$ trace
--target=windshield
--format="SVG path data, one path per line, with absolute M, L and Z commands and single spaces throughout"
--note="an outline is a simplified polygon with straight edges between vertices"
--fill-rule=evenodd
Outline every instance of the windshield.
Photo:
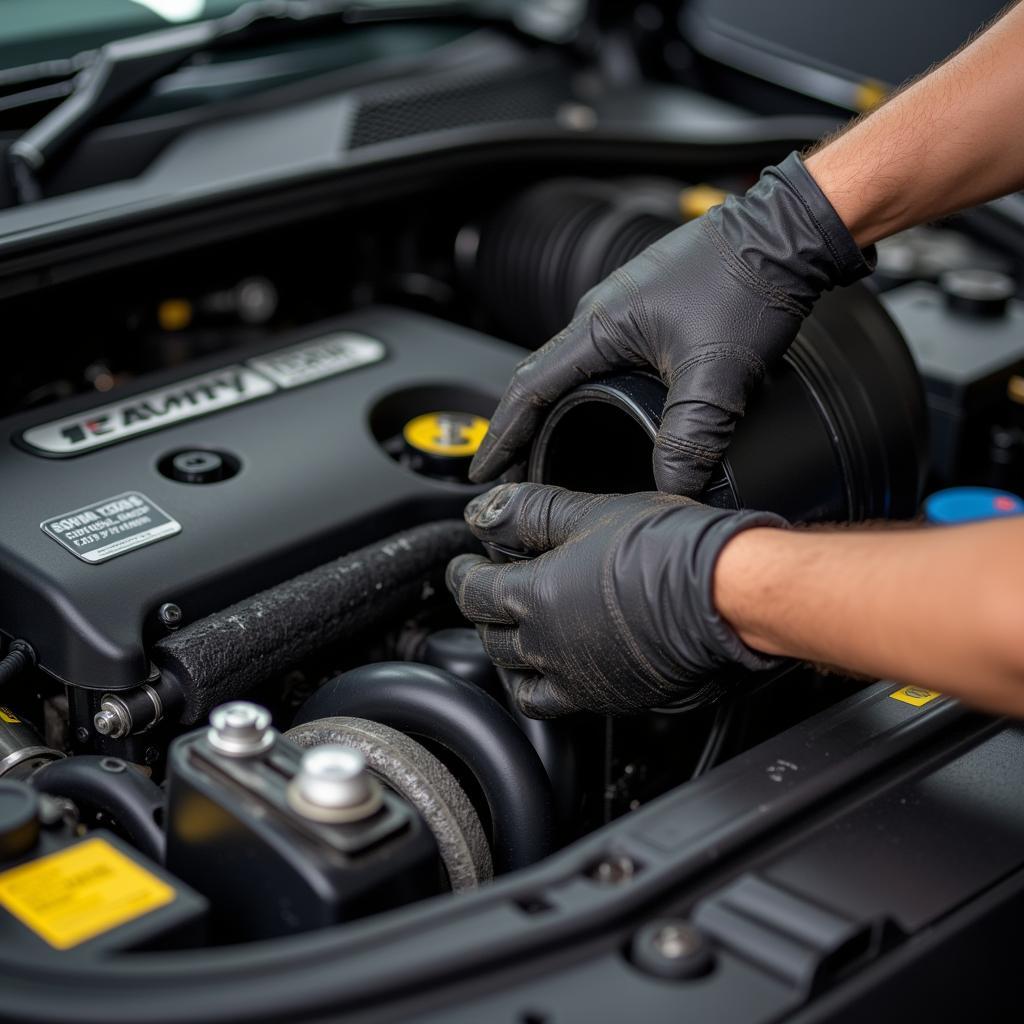
M 9 68 L 69 57 L 116 39 L 152 31 L 189 21 L 223 15 L 242 5 L 243 0 L 4 0 L 0 38 L 0 68 Z
M 198 20 L 220 17 L 244 5 L 247 0 L 2 0 L 0 19 L 0 70 L 68 58 L 112 41 Z M 394 6 L 397 0 L 362 0 L 368 6 Z

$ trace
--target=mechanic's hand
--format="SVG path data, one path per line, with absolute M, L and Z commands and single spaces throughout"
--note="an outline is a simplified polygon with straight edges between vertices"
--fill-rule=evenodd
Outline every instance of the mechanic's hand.
M 546 409 L 565 393 L 589 378 L 627 367 L 653 367 L 669 389 L 661 428 L 655 443 L 654 476 L 660 491 L 698 495 L 727 447 L 735 423 L 768 364 L 783 353 L 822 291 L 857 280 L 873 268 L 873 252 L 862 252 L 795 152 L 776 167 L 768 168 L 744 197 L 734 197 L 656 242 L 584 296 L 569 327 L 519 364 L 470 469 L 472 481 L 492 480 L 523 456 Z
M 513 698 L 528 717 L 547 718 L 582 710 L 619 714 L 704 698 L 717 675 L 734 664 L 753 669 L 772 667 L 778 661 L 747 648 L 715 610 L 712 596 L 713 574 L 719 552 L 736 533 L 754 526 L 785 526 L 785 521 L 771 513 L 718 511 L 686 498 L 653 492 L 611 496 L 576 493 L 556 487 L 529 483 L 502 485 L 470 501 L 465 514 L 471 530 L 480 540 L 538 556 L 526 561 L 495 564 L 480 555 L 460 555 L 450 563 L 446 580 L 462 612 L 477 625 L 486 651 L 498 666 L 524 671 Z

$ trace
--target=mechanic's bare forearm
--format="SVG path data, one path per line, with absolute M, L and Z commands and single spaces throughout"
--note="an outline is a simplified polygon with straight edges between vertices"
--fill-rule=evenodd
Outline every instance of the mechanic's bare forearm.
M 835 665 L 859 673 L 937 689 L 993 711 L 1024 716 L 1024 519 L 947 528 L 821 531 L 755 529 L 739 534 L 724 548 L 716 569 L 714 589 L 716 606 L 748 645 L 762 652 Z
M 1024 187 L 1024 136 L 1019 121 L 1024 102 L 1024 79 L 1021 62 L 1024 51 L 1024 2 L 1013 7 L 964 49 L 806 159 L 806 165 L 859 244 L 863 247 L 906 227 L 930 221 Z

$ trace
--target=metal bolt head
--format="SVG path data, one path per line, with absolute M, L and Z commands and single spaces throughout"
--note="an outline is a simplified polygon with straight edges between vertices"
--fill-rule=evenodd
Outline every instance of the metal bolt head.
M 181 625 L 183 618 L 183 614 L 182 610 L 178 605 L 171 602 L 166 602 L 160 606 L 157 613 L 160 623 L 169 630 L 175 630 Z
M 210 745 L 224 755 L 239 757 L 250 756 L 266 750 L 274 744 L 275 734 L 271 726 L 271 716 L 268 710 L 251 702 L 234 701 L 214 709 L 210 717 L 211 726 L 207 735 Z
M 107 696 L 101 699 L 100 708 L 94 717 L 93 724 L 94 730 L 102 736 L 114 739 L 120 739 L 130 734 L 133 727 L 132 717 L 128 709 L 120 699 L 115 696 Z
M 599 862 L 590 872 L 590 877 L 600 884 L 613 885 L 624 883 L 633 878 L 637 871 L 637 866 L 633 860 L 626 856 L 614 856 Z
M 292 807 L 317 820 L 340 822 L 360 820 L 376 812 L 382 803 L 379 785 L 365 769 L 365 758 L 358 750 L 338 744 L 328 744 L 309 749 L 303 755 L 298 772 L 291 783 L 290 792 Z
M 356 806 L 366 801 L 369 792 L 368 781 L 365 772 L 365 759 L 359 751 L 349 747 L 338 745 L 325 745 L 307 751 L 302 758 L 298 780 L 299 791 L 308 802 L 320 806 L 338 808 Z
M 109 736 L 116 731 L 118 724 L 117 716 L 111 710 L 97 712 L 94 717 L 93 724 L 96 732 L 103 736 Z
M 657 951 L 663 956 L 669 959 L 676 959 L 692 955 L 703 947 L 703 942 L 700 935 L 690 926 L 680 923 L 666 923 L 653 936 L 651 941 Z
M 698 977 L 710 971 L 714 964 L 714 956 L 712 948 L 704 935 L 697 927 L 682 919 L 669 919 L 653 922 L 639 930 L 634 938 L 631 951 L 633 962 L 642 969 L 656 976 L 681 980 Z

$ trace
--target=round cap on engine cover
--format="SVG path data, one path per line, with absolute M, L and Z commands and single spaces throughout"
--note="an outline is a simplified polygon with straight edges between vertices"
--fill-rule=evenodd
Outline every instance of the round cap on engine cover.
M 0 781 L 0 859 L 10 859 L 20 856 L 33 848 L 38 840 L 40 828 L 38 817 L 38 795 L 26 782 Z
M 487 432 L 489 421 L 483 417 L 465 412 L 437 411 L 422 414 L 408 421 L 403 428 L 402 437 L 408 454 L 414 463 L 414 468 L 429 475 L 463 479 L 467 476 L 469 464 Z
M 997 318 L 1005 315 L 1009 301 L 1017 291 L 1014 280 L 1007 275 L 993 270 L 978 268 L 946 271 L 939 276 L 939 284 L 946 298 L 947 307 L 954 312 L 977 318 Z

